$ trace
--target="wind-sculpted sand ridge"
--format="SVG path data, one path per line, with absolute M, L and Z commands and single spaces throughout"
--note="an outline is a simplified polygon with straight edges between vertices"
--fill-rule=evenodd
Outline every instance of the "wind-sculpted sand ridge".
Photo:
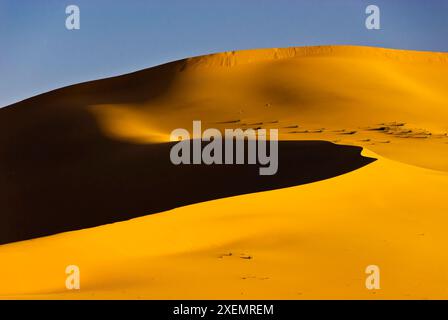
M 401 50 L 382 48 L 377 48 L 357 46 L 315 46 L 313 47 L 301 47 L 279 48 L 257 49 L 225 52 L 190 58 L 185 60 L 182 70 L 189 67 L 231 67 L 239 65 L 275 60 L 291 59 L 298 58 L 330 56 L 352 57 L 357 58 L 364 56 L 373 57 L 377 59 L 383 59 L 421 63 L 448 63 L 448 58 L 446 53 Z

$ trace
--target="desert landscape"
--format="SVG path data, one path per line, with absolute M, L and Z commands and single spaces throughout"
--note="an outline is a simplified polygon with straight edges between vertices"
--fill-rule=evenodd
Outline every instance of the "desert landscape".
M 447 211 L 448 167 L 448 54 L 354 46 L 316 46 L 233 51 L 183 59 L 130 74 L 68 86 L 0 108 L 0 299 L 448 299 Z M 170 134 L 176 128 L 189 128 L 196 119 L 209 128 L 279 129 L 279 167 L 276 176 L 259 176 L 257 167 L 249 165 L 221 166 L 176 166 L 169 162 Z M 365 269 L 369 264 L 381 267 L 381 290 L 366 290 Z M 67 264 L 81 267 L 81 289 L 70 291 L 65 286 Z

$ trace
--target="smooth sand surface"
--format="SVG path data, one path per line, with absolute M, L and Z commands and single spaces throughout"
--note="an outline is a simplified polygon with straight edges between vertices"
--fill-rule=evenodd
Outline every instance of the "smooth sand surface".
M 48 170 L 91 157 L 106 157 L 109 144 L 138 145 L 143 146 L 168 141 L 171 130 L 181 127 L 191 130 L 192 120 L 202 120 L 207 127 L 225 128 L 244 127 L 279 128 L 281 140 L 324 140 L 343 145 L 356 145 L 364 148 L 363 155 L 378 160 L 350 172 L 305 184 L 206 201 L 127 221 L 0 246 L 0 295 L 4 298 L 88 298 L 178 298 L 247 299 L 376 298 L 431 299 L 448 298 L 447 209 L 448 157 L 448 54 L 372 48 L 327 46 L 322 47 L 255 50 L 225 53 L 188 59 L 123 76 L 69 87 L 30 99 L 0 110 L 0 144 L 2 148 L 0 168 L 8 182 L 1 185 L 1 202 L 20 210 L 24 194 L 36 186 L 14 185 L 18 174 L 12 170 L 18 164 L 27 165 L 31 153 L 37 170 Z M 72 263 L 81 267 L 81 291 L 65 290 L 65 267 Z M 381 290 L 365 289 L 365 267 L 374 264 L 381 269 Z M 87 206 L 78 215 L 96 215 Z M 14 221 L 18 231 L 27 221 Z M 182 193 L 173 182 L 172 195 Z M 76 221 L 75 211 L 65 216 Z M 2 210 L 2 219 L 11 218 Z M 158 197 L 153 191 L 147 198 Z M 127 173 L 125 164 L 119 168 Z

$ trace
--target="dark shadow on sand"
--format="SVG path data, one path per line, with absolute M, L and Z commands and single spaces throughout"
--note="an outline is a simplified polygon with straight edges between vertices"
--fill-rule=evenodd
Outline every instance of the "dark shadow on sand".
M 333 177 L 365 166 L 375 160 L 360 155 L 361 147 L 343 146 L 321 141 L 279 141 L 279 166 L 277 174 L 272 176 L 259 176 L 259 165 L 172 165 L 169 156 L 172 143 L 141 145 L 128 144 L 106 140 L 89 146 L 70 143 L 66 140 L 56 144 L 40 143 L 37 138 L 36 144 L 8 150 L 10 153 L 1 155 L 2 169 L 0 173 L 0 188 L 7 191 L 0 194 L 0 240 L 1 244 L 106 224 L 155 213 L 190 204 L 226 197 L 299 185 Z
M 259 176 L 259 165 L 173 165 L 169 158 L 170 144 L 132 144 L 112 140 L 104 136 L 88 107 L 100 104 L 131 103 L 138 104 L 156 98 L 162 93 L 170 89 L 175 74 L 183 62 L 174 62 L 163 67 L 149 69 L 132 74 L 67 87 L 25 100 L 0 110 L 0 244 L 35 238 L 67 231 L 97 226 L 155 213 L 186 205 L 214 199 L 299 185 L 333 177 L 362 167 L 375 160 L 360 155 L 361 147 L 343 146 L 321 141 L 292 141 L 279 143 L 279 168 L 277 174 L 272 176 Z

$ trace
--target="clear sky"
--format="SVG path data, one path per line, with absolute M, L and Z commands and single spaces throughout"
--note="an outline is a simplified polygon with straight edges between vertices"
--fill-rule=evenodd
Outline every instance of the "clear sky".
M 215 52 L 254 48 L 339 44 L 365 45 L 404 49 L 438 51 L 448 52 L 448 0 L 229 0 L 223 1 L 209 0 L 0 0 L 0 107 L 57 88 L 76 83 L 122 74 L 178 59 Z M 381 11 L 381 30 L 366 30 L 365 25 L 365 8 L 370 4 L 377 5 Z M 72 4 L 78 5 L 81 11 L 81 30 L 67 30 L 65 26 L 66 16 L 65 7 Z

